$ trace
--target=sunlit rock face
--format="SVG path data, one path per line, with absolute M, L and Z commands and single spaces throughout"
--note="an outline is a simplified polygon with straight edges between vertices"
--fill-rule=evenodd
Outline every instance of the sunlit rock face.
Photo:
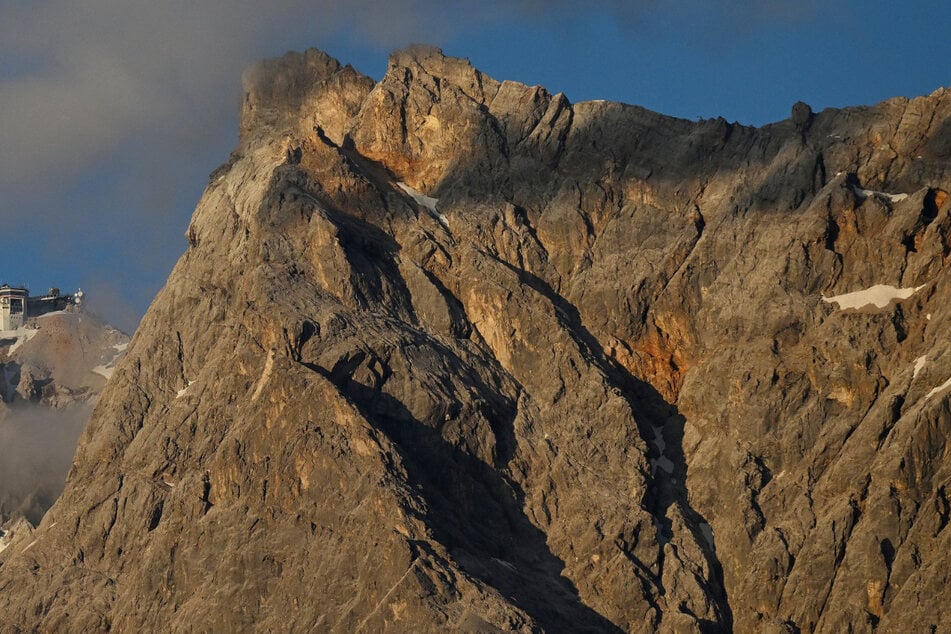
M 12 629 L 219 631 L 713 631 L 821 632 L 947 630 L 948 508 L 951 353 L 949 348 L 951 93 L 888 101 L 873 107 L 815 113 L 798 103 L 791 119 L 755 130 L 720 120 L 689 122 L 609 102 L 572 103 L 539 87 L 497 81 L 433 49 L 415 48 L 393 54 L 386 75 L 377 83 L 315 50 L 265 62 L 247 73 L 240 146 L 212 176 L 187 232 L 188 246 L 109 383 L 84 434 L 65 491 L 34 534 L 12 540 L 0 554 L 0 611 Z

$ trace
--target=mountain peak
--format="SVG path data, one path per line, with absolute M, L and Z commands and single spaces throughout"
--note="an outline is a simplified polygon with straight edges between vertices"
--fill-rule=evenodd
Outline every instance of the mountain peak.
M 348 65 L 344 67 L 335 59 L 322 51 L 311 48 L 302 53 L 290 52 L 279 58 L 268 59 L 251 66 L 243 75 L 243 96 L 241 122 L 242 139 L 268 134 L 280 133 L 307 134 L 318 124 L 340 142 L 346 127 L 374 83 L 372 79 L 358 72 Z
M 499 87 L 499 82 L 486 75 L 474 67 L 468 59 L 446 56 L 440 48 L 418 44 L 395 52 L 390 56 L 387 76 L 402 82 L 410 81 L 428 84 L 430 79 L 437 92 L 443 86 L 450 85 L 456 88 L 475 101 L 484 105 L 494 97 Z
M 401 49 L 398 49 L 392 52 L 389 58 L 391 64 L 400 66 L 404 66 L 412 62 L 421 64 L 433 60 L 440 62 L 448 60 L 452 60 L 463 63 L 468 63 L 468 60 L 459 58 L 451 58 L 445 55 L 441 48 L 431 45 L 423 43 L 415 43 Z
M 951 106 L 948 94 L 816 114 L 798 104 L 794 119 L 758 129 L 712 120 L 695 122 L 594 102 L 576 105 L 542 88 L 488 78 L 466 62 L 427 48 L 394 52 L 386 75 L 376 83 L 316 51 L 266 62 L 247 77 L 241 148 L 212 178 L 194 214 L 187 247 L 106 388 L 79 448 L 64 492 L 33 535 L 14 536 L 0 553 L 0 614 L 16 630 L 222 631 L 843 631 L 855 623 L 870 630 L 951 629 L 944 603 L 948 562 L 949 399 L 951 382 L 951 223 L 947 145 Z

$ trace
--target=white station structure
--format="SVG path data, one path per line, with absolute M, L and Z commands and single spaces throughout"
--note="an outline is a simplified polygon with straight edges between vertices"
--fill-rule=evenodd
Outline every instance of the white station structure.
M 22 327 L 28 318 L 33 317 L 60 310 L 66 310 L 81 304 L 84 294 L 81 289 L 72 295 L 63 295 L 58 288 L 50 288 L 46 295 L 36 296 L 30 296 L 28 288 L 11 286 L 3 283 L 0 287 L 0 331 L 15 330 Z

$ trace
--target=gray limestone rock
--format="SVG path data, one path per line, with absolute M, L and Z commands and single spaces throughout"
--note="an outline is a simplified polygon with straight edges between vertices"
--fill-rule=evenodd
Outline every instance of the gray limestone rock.
M 26 545 L 15 541 L 0 554 L 0 607 L 7 630 L 330 631 L 671 631 L 871 632 L 950 628 L 941 599 L 948 588 L 948 432 L 951 421 L 949 137 L 951 93 L 818 114 L 797 103 L 792 119 L 756 129 L 716 120 L 689 123 L 623 104 L 570 101 L 537 87 L 497 81 L 435 49 L 415 48 L 393 54 L 385 77 L 377 84 L 315 50 L 271 60 L 248 71 L 240 147 L 213 176 L 187 231 L 189 246 L 149 311 L 83 435 L 65 491 Z

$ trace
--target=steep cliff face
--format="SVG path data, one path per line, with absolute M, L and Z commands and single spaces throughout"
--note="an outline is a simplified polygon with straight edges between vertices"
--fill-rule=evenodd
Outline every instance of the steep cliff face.
M 133 631 L 160 625 L 166 630 L 502 631 L 900 631 L 950 627 L 940 599 L 948 587 L 949 377 L 951 93 L 817 114 L 798 103 L 791 119 L 757 130 L 717 120 L 690 123 L 614 102 L 571 102 L 542 88 L 495 80 L 431 48 L 398 51 L 378 84 L 314 50 L 266 62 L 248 72 L 239 148 L 213 175 L 187 232 L 189 247 L 145 318 L 83 436 L 65 492 L 32 537 L 13 541 L 0 555 L 0 609 L 13 629 Z

